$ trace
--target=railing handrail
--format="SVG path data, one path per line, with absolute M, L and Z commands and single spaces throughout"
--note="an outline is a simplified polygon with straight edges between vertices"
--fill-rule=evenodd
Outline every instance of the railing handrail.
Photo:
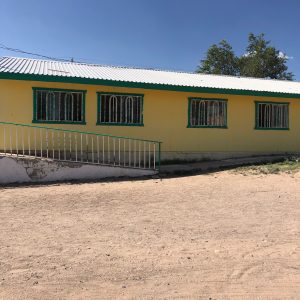
M 65 132 L 83 134 L 99 136 L 102 136 L 120 139 L 134 140 L 137 141 L 153 143 L 159 144 L 163 143 L 160 141 L 150 140 L 144 139 L 134 138 L 122 136 L 118 136 L 107 134 L 98 133 L 94 132 L 90 132 L 73 130 L 57 128 L 44 126 L 40 126 L 28 124 L 24 124 L 11 122 L 6 122 L 0 121 L 0 124 L 7 125 L 12 125 L 16 126 L 25 127 L 35 128 L 42 129 L 53 130 L 61 132 Z M 56 124 L 59 125 L 61 124 Z

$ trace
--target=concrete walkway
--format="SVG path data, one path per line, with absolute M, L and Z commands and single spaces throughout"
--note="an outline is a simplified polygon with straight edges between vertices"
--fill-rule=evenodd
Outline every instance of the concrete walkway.
M 215 161 L 209 161 L 193 163 L 180 164 L 162 165 L 160 173 L 162 175 L 177 175 L 200 172 L 210 172 L 230 168 L 248 165 L 257 164 L 269 163 L 274 162 L 279 162 L 283 160 L 289 156 L 282 155 L 273 155 L 271 156 L 262 156 L 243 158 L 227 159 Z

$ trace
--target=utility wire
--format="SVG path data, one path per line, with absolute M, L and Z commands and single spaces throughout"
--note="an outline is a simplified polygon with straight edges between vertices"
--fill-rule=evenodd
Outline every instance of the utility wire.
M 20 53 L 35 56 L 47 59 L 60 61 L 69 62 L 74 62 L 73 57 L 72 59 L 56 58 L 43 55 L 26 51 L 20 49 L 14 48 L 12 48 L 0 43 L 0 48 L 5 50 Z

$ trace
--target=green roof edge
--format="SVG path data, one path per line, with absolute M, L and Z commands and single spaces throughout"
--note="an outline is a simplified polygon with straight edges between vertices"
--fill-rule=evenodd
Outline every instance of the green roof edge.
M 69 83 L 78 84 L 99 85 L 106 86 L 123 87 L 145 89 L 161 90 L 172 91 L 187 92 L 198 93 L 210 93 L 238 95 L 257 96 L 273 97 L 286 98 L 296 98 L 300 99 L 300 94 L 286 93 L 275 92 L 261 91 L 257 91 L 234 89 L 213 88 L 205 87 L 196 87 L 182 86 L 163 84 L 157 84 L 137 82 L 133 82 L 112 80 L 98 79 L 94 79 L 75 77 L 66 77 L 49 75 L 31 74 L 24 74 L 4 72 L 0 72 L 0 79 L 19 80 L 35 81 L 48 82 L 54 82 Z

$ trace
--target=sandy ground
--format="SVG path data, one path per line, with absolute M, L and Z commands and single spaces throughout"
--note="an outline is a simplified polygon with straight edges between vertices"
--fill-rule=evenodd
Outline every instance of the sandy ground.
M 68 184 L 0 189 L 0 299 L 293 299 L 300 299 L 300 174 L 262 175 L 245 176 L 227 171 L 213 174 L 158 180 L 79 184 Z

